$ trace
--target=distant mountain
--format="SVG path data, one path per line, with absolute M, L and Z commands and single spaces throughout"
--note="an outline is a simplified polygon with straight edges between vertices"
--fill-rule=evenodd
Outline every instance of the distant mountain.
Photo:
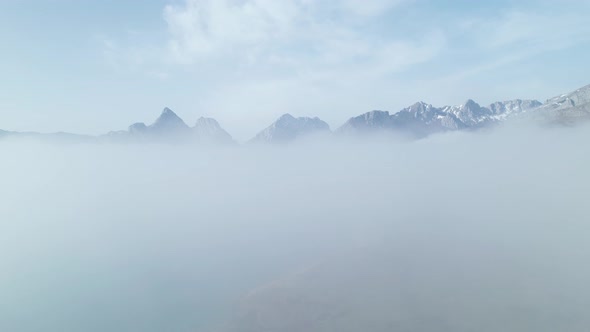
M 454 115 L 446 112 L 429 104 L 423 102 L 419 102 L 392 115 L 390 118 L 391 123 L 390 128 L 399 131 L 405 131 L 415 136 L 420 137 L 426 136 L 432 133 L 450 130 L 455 130 L 462 129 L 466 126 Z
M 230 143 L 234 141 L 229 134 L 224 130 L 220 126 L 216 120 L 209 118 L 200 118 L 193 128 L 189 127 L 178 115 L 168 108 L 164 108 L 160 116 L 156 119 L 154 123 L 148 126 L 141 122 L 133 124 L 125 131 L 121 131 L 111 132 L 103 137 L 108 140 L 123 142 L 153 142 L 176 143 L 186 143 L 197 142 L 210 144 L 213 143 Z
M 375 110 L 356 117 L 354 117 L 349 120 L 335 132 L 340 133 L 363 133 L 375 131 L 380 130 L 386 130 L 390 128 L 390 113 L 386 111 Z
M 154 123 L 146 128 L 148 132 L 152 135 L 163 136 L 171 136 L 182 137 L 187 136 L 190 132 L 190 127 L 179 117 L 172 110 L 168 108 L 164 108 L 161 114 Z
M 234 143 L 234 141 L 230 134 L 225 131 L 214 118 L 206 118 L 202 117 L 197 120 L 195 125 L 192 129 L 198 141 L 203 143 L 226 144 Z
M 528 111 L 536 108 L 544 104 L 536 100 L 525 100 L 518 99 L 510 101 L 497 102 L 490 105 L 489 108 L 492 112 L 491 118 L 497 120 L 503 120 L 511 116 L 524 113 Z
M 571 125 L 590 120 L 590 85 L 588 85 L 570 93 L 561 95 L 547 100 L 535 113 L 535 118 L 545 123 L 554 124 Z
M 363 134 L 381 132 L 392 132 L 406 134 L 416 138 L 424 137 L 434 133 L 461 130 L 481 128 L 502 121 L 511 116 L 541 106 L 540 102 L 533 100 L 515 100 L 495 103 L 487 107 L 483 107 L 472 100 L 467 100 L 464 104 L 456 106 L 447 106 L 439 108 L 423 102 L 416 103 L 393 114 L 381 111 L 373 111 L 350 119 L 335 132 L 342 134 Z
M 112 132 L 107 134 L 107 138 L 116 140 L 133 141 L 175 142 L 186 140 L 190 137 L 190 127 L 169 108 L 165 108 L 157 119 L 156 119 L 154 123 L 148 126 L 143 123 L 136 123 L 129 126 L 127 131 Z
M 376 110 L 351 118 L 334 132 L 339 135 L 364 135 L 378 133 L 391 133 L 400 134 L 412 138 L 422 138 L 436 133 L 465 130 L 474 130 L 492 126 L 513 119 L 551 125 L 571 125 L 590 120 L 590 84 L 572 92 L 548 99 L 545 103 L 534 100 L 517 99 L 494 103 L 486 107 L 482 106 L 470 99 L 460 105 L 439 107 L 423 102 L 418 102 L 395 113 L 386 111 Z M 85 142 L 102 141 L 121 142 L 210 143 L 220 144 L 235 143 L 230 135 L 213 118 L 199 118 L 194 127 L 190 127 L 169 108 L 165 108 L 151 126 L 141 122 L 133 124 L 126 130 L 116 131 L 97 137 L 64 133 L 55 133 L 45 134 L 33 132 L 16 132 L 0 130 L 0 138 L 25 138 L 61 142 Z M 295 117 L 286 113 L 254 137 L 250 142 L 267 143 L 286 143 L 304 137 L 331 133 L 329 125 L 316 117 Z
M 285 114 L 279 118 L 279 119 L 255 136 L 250 142 L 259 143 L 287 143 L 306 136 L 330 133 L 330 129 L 328 124 L 316 117 L 312 118 L 308 117 L 300 117 L 296 118 L 289 114 Z
M 507 121 L 512 118 L 540 123 L 549 124 L 571 125 L 590 120 L 590 84 L 566 95 L 565 94 L 549 99 L 544 104 L 536 100 L 524 100 L 518 99 L 494 103 L 486 107 L 481 106 L 471 99 L 461 105 L 438 108 L 424 102 L 420 102 L 392 114 L 381 111 L 373 111 L 350 119 L 335 132 L 341 134 L 361 134 L 385 132 L 403 133 L 415 138 L 423 137 L 440 132 L 462 130 L 472 130 L 486 127 Z

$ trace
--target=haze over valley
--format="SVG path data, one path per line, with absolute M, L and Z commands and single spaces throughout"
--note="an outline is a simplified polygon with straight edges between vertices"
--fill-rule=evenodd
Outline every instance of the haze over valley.
M 548 128 L 518 125 L 489 131 L 444 133 L 416 141 L 398 141 L 380 135 L 362 140 L 302 140 L 286 146 L 257 145 L 196 148 L 192 145 L 150 144 L 49 144 L 37 141 L 1 140 L 4 157 L 0 170 L 5 176 L 1 193 L 1 259 L 4 273 L 1 278 L 0 329 L 10 331 L 334 331 L 357 331 L 369 326 L 372 331 L 411 330 L 461 331 L 511 329 L 538 331 L 583 331 L 588 324 L 589 273 L 584 262 L 589 254 L 585 203 L 590 162 L 582 143 L 588 139 L 588 126 Z
M 76 0 L 0 1 L 2 54 L 0 88 L 0 332 L 588 332 L 590 324 L 590 153 L 590 44 L 590 0 L 513 0 L 473 1 L 399 0 Z

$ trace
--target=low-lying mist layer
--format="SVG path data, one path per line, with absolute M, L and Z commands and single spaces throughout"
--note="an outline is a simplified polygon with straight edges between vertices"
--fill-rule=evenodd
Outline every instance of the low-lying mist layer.
M 416 142 L 396 143 L 377 138 L 354 142 L 314 142 L 277 147 L 249 146 L 204 149 L 187 146 L 91 144 L 55 145 L 1 141 L 2 161 L 0 165 L 0 330 L 15 332 L 50 331 L 71 332 L 138 331 L 395 331 L 585 331 L 590 324 L 589 212 L 590 158 L 585 145 L 590 139 L 587 126 L 571 129 L 529 130 L 505 128 L 492 132 L 440 135 Z

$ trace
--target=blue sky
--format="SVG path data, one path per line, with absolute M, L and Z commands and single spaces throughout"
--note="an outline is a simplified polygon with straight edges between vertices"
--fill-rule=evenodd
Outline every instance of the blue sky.
M 518 98 L 545 99 L 590 83 L 590 24 L 590 0 L 493 1 L 363 0 L 159 0 L 146 1 L 102 0 L 22 0 L 1 2 L 0 11 L 2 49 L 0 99 L 0 129 L 49 132 L 58 131 L 97 134 L 124 128 L 136 121 L 152 122 L 164 106 L 170 107 L 191 125 L 199 116 L 213 116 L 239 140 L 245 140 L 286 112 L 299 116 L 319 116 L 335 128 L 351 117 L 375 109 L 396 111 L 417 101 L 425 101 L 438 106 L 461 103 L 469 97 L 485 105 L 498 100 Z

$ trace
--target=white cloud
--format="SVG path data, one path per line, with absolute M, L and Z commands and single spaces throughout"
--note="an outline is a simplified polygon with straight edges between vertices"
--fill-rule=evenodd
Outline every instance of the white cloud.
M 299 10 L 294 2 L 270 2 L 262 0 L 248 1 L 240 3 L 227 0 L 216 1 L 208 0 L 187 0 L 185 4 L 181 6 L 170 5 L 165 8 L 164 17 L 168 25 L 171 39 L 169 45 L 175 59 L 184 62 L 192 62 L 202 56 L 213 55 L 217 52 L 235 49 L 254 47 L 258 44 L 268 42 L 278 37 L 288 35 L 295 13 Z
M 278 65 L 297 64 L 304 67 L 369 61 L 385 51 L 393 49 L 399 50 L 413 43 L 406 40 L 393 40 L 385 36 L 358 32 L 358 28 L 371 23 L 372 17 L 383 14 L 402 1 L 398 0 L 380 0 L 364 1 L 348 0 L 339 2 L 299 0 L 274 1 L 268 0 L 186 0 L 182 5 L 169 5 L 165 8 L 164 17 L 168 25 L 170 36 L 168 44 L 171 61 L 183 64 L 193 64 L 203 61 L 222 58 L 235 62 L 251 65 Z

